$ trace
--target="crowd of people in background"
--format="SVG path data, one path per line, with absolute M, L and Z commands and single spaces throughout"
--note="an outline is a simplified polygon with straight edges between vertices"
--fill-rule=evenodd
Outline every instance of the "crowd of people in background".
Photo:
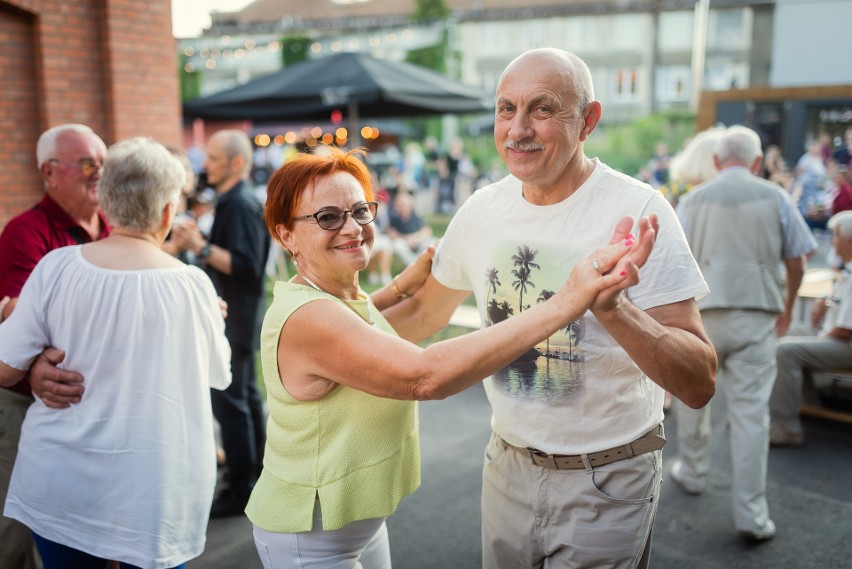
M 766 144 L 760 176 L 777 184 L 789 193 L 810 228 L 820 234 L 827 229 L 827 221 L 834 214 L 852 209 L 852 186 L 850 182 L 850 169 L 852 165 L 852 127 L 850 127 L 834 139 L 826 132 L 821 132 L 808 143 L 805 151 L 792 167 L 786 162 L 782 148 L 775 144 Z M 663 143 L 658 144 L 656 152 L 638 177 L 661 190 L 673 206 L 677 205 L 679 198 L 697 184 L 716 176 L 717 170 L 712 161 L 712 150 L 722 128 L 712 127 L 698 133 L 684 142 L 682 149 L 669 159 Z

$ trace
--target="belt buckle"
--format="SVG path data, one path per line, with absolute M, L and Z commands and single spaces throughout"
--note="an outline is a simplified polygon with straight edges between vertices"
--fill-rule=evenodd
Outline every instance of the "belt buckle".
M 557 469 L 559 468 L 556 463 L 556 457 L 553 455 L 545 453 L 542 451 L 528 447 L 526 448 L 527 454 L 533 464 L 542 468 Z
M 535 458 L 540 451 L 537 451 L 537 450 L 527 446 L 526 450 L 528 457 L 533 464 L 537 464 L 535 460 Z

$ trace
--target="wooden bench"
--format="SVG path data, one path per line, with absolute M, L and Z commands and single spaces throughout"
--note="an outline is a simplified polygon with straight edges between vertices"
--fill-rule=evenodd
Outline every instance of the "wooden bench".
M 841 392 L 848 392 L 846 398 L 852 406 L 852 370 L 836 370 L 832 371 L 818 371 L 812 373 L 812 382 L 805 381 L 803 403 L 800 409 L 801 415 L 848 423 L 852 424 L 852 410 L 836 409 L 826 406 L 820 399 L 820 390 L 828 390 L 833 398 L 840 399 Z

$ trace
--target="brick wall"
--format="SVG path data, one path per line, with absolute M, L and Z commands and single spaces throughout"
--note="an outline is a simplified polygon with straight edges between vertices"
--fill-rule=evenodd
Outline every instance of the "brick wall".
M 171 33 L 171 0 L 0 0 L 0 66 L 3 84 L 0 90 L 0 225 L 38 201 L 44 191 L 36 168 L 35 149 L 38 135 L 46 129 L 61 123 L 76 122 L 89 125 L 109 144 L 129 136 L 146 135 L 167 144 L 179 144 L 182 139 L 175 42 Z

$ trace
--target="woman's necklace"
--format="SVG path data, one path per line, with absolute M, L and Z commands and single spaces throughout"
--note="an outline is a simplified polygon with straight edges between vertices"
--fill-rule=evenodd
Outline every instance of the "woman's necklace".
M 335 297 L 339 299 L 349 308 L 370 325 L 374 325 L 371 315 L 370 303 L 367 300 L 366 306 L 367 312 L 367 316 L 365 317 L 346 301 L 321 288 L 306 276 L 300 273 L 297 273 L 306 283 L 316 290 Z

